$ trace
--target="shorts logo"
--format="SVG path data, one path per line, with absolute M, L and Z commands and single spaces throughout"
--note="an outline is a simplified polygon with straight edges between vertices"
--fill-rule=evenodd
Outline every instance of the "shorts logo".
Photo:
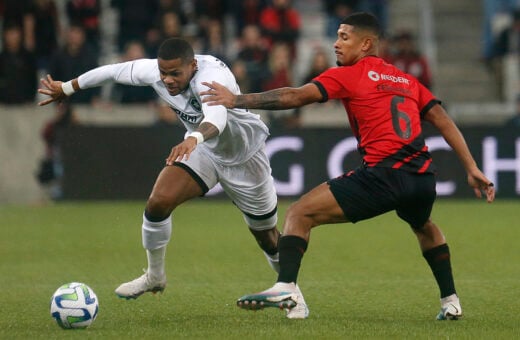
M 378 73 L 374 71 L 369 71 L 368 73 L 368 77 L 373 81 L 379 81 L 380 79 L 380 77 Z
M 202 112 L 201 104 L 200 103 L 195 97 L 191 97 L 189 101 L 190 106 L 196 111 L 198 112 Z

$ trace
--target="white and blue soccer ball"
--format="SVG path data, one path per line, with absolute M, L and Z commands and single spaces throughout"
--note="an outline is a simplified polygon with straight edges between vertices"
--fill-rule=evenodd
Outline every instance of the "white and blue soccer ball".
M 50 313 L 60 327 L 65 329 L 84 328 L 90 326 L 95 319 L 98 313 L 99 305 L 98 298 L 92 289 L 84 283 L 72 282 L 63 285 L 56 290 L 52 297 L 50 308 Z

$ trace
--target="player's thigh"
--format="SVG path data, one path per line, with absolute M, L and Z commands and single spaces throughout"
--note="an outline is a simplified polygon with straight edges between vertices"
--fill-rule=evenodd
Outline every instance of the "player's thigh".
M 153 188 L 151 197 L 161 200 L 171 202 L 176 205 L 195 197 L 203 195 L 217 183 L 217 175 L 213 163 L 196 149 L 190 156 L 189 160 L 184 160 L 180 162 L 176 162 L 171 166 L 164 167 L 159 175 Z
M 324 224 L 348 222 L 342 209 L 331 191 L 328 183 L 322 183 L 304 195 L 297 201 L 290 206 L 286 214 L 285 221 L 284 232 L 290 232 L 290 230 L 286 230 L 287 226 L 302 224 L 310 225 L 311 227 Z
M 268 157 L 261 150 L 246 162 L 235 166 L 218 166 L 219 181 L 227 195 L 243 213 L 253 216 L 270 216 L 276 210 L 277 202 L 277 197 Z
M 167 205 L 173 208 L 185 201 L 198 196 L 202 195 L 203 192 L 200 186 L 190 175 L 186 170 L 181 167 L 174 165 L 164 167 L 160 173 L 153 187 L 149 200 L 149 204 L 154 204 Z

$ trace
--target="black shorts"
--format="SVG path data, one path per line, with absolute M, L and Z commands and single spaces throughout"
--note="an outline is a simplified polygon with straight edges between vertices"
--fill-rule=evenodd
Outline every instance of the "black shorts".
M 425 222 L 429 219 L 436 196 L 435 183 L 435 176 L 431 173 L 420 174 L 388 168 L 378 167 L 361 167 L 344 175 L 328 181 L 330 189 L 344 213 L 346 218 L 353 223 L 374 217 L 390 211 L 395 210 L 398 216 L 409 224 L 413 228 L 422 228 Z

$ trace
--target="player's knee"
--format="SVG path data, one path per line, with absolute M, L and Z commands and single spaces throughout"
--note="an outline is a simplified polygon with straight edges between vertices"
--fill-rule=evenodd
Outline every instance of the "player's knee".
M 152 194 L 149 198 L 146 206 L 145 213 L 148 219 L 152 221 L 162 221 L 170 215 L 174 208 L 166 197 L 160 195 L 156 195 Z
M 299 201 L 296 202 L 291 204 L 286 212 L 286 219 L 295 220 L 312 219 L 312 218 L 309 214 L 309 209 L 308 209 Z

